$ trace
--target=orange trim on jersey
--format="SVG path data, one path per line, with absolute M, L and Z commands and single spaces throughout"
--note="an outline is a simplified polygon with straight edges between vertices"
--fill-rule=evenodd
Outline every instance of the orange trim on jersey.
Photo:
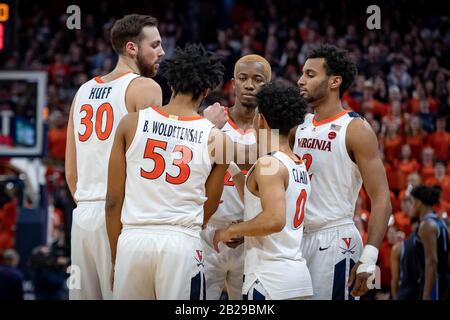
M 295 162 L 296 165 L 300 165 L 304 163 L 304 162 L 298 155 L 294 154 L 294 158 L 287 154 L 282 151 L 278 150 L 277 152 L 279 152 L 283 154 L 291 160 Z
M 229 114 L 228 108 L 225 108 L 225 111 L 227 115 L 228 122 L 232 128 L 236 130 L 236 131 L 242 135 L 245 135 L 254 133 L 254 131 L 253 129 L 249 129 L 245 131 L 238 126 L 231 118 Z
M 152 109 L 161 115 L 167 118 L 175 120 L 184 121 L 192 121 L 196 120 L 205 119 L 201 116 L 189 117 L 182 117 L 170 114 L 165 112 L 154 106 L 152 106 Z
M 320 121 L 317 121 L 314 116 L 312 123 L 314 126 L 318 126 L 329 123 L 336 120 L 337 119 L 346 114 L 350 112 L 349 110 L 342 110 L 344 111 L 340 112 L 334 116 L 330 117 L 331 118 L 324 119 Z
M 300 165 L 304 163 L 304 162 L 298 155 L 295 154 L 293 155 L 297 158 L 292 160 L 294 161 L 297 165 Z
M 98 83 L 102 84 L 107 83 L 100 77 L 102 76 L 98 76 L 94 77 L 94 80 Z M 111 80 L 112 81 L 113 81 L 122 77 L 132 72 L 129 71 L 127 72 L 126 72 L 118 76 Z
M 96 76 L 94 79 L 97 83 L 104 84 L 105 83 L 101 77 L 100 76 Z

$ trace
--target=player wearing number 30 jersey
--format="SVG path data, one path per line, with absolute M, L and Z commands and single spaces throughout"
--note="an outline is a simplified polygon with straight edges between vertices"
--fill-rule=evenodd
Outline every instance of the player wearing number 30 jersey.
M 161 108 L 153 107 L 125 117 L 118 128 L 110 158 L 106 207 L 106 220 L 113 264 L 112 277 L 114 299 L 205 299 L 205 278 L 203 272 L 203 252 L 200 241 L 200 233 L 204 220 L 204 215 L 210 216 L 218 207 L 223 188 L 223 180 L 228 167 L 219 156 L 226 153 L 212 150 L 210 141 L 217 140 L 216 147 L 223 148 L 227 140 L 229 146 L 233 146 L 232 142 L 210 122 L 198 115 L 197 110 L 204 97 L 221 82 L 224 69 L 219 59 L 200 46 L 188 44 L 184 50 L 177 48 L 173 56 L 162 63 L 161 72 L 171 86 L 173 92 L 169 104 Z
M 243 174 L 239 172 L 234 174 L 235 185 L 244 199 L 244 222 L 231 225 L 226 229 L 219 229 L 214 233 L 214 247 L 219 251 L 219 242 L 228 242 L 241 236 L 245 236 L 245 259 L 243 293 L 244 299 L 261 300 L 299 299 L 312 295 L 312 283 L 305 259 L 302 256 L 301 247 L 305 209 L 310 193 L 310 183 L 304 163 L 290 149 L 288 139 L 289 130 L 302 121 L 306 112 L 306 103 L 299 95 L 299 90 L 293 86 L 289 87 L 275 83 L 270 83 L 263 86 L 257 94 L 258 110 L 254 119 L 254 126 L 257 131 L 257 139 L 260 144 L 266 139 L 260 139 L 263 129 L 268 131 L 267 147 L 271 153 L 258 159 L 254 166 L 249 170 L 245 184 Z
M 111 41 L 114 49 L 119 56 L 119 61 L 112 72 L 102 77 L 98 76 L 82 85 L 75 96 L 71 109 L 68 127 L 66 154 L 66 179 L 77 206 L 73 213 L 71 240 L 72 279 L 69 281 L 70 299 L 108 299 L 113 296 L 109 285 L 110 263 L 110 252 L 107 238 L 104 213 L 106 193 L 108 162 L 116 130 L 121 119 L 129 112 L 133 112 L 152 104 L 161 105 L 162 97 L 160 86 L 153 80 L 145 77 L 155 76 L 159 61 L 164 53 L 162 47 L 156 19 L 150 16 L 130 15 L 116 22 L 111 31 Z

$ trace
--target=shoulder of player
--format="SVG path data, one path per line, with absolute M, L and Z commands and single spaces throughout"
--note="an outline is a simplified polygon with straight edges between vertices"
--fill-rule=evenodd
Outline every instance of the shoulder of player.
M 437 233 L 437 227 L 436 223 L 433 222 L 435 221 L 427 220 L 423 220 L 425 221 L 421 221 L 418 232 L 421 237 L 429 235 L 431 231 L 432 232 Z
M 347 128 L 346 137 L 347 146 L 351 147 L 361 145 L 365 145 L 373 143 L 377 146 L 377 139 L 375 134 L 373 130 L 368 122 L 362 118 L 358 117 L 353 119 L 349 124 Z
M 140 90 L 144 89 L 149 90 L 157 90 L 161 91 L 161 88 L 159 84 L 154 80 L 150 78 L 143 77 L 139 76 L 141 77 L 137 77 L 130 82 L 129 86 L 129 90 Z
M 280 160 L 275 157 L 271 155 L 266 155 L 259 158 L 255 163 L 255 172 L 258 177 L 270 177 L 270 179 L 278 179 L 276 178 L 283 179 L 288 177 L 288 170 L 284 164 Z

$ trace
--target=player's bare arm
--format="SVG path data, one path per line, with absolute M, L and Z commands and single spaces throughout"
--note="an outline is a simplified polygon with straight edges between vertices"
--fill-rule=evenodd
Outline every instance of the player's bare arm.
M 279 232 L 284 228 L 286 222 L 285 211 L 285 194 L 287 182 L 289 178 L 287 169 L 281 165 L 278 159 L 268 156 L 266 156 L 258 160 L 254 170 L 251 174 L 252 178 L 248 177 L 247 182 L 251 184 L 254 178 L 255 187 L 261 200 L 262 212 L 255 218 L 247 221 L 231 225 L 226 229 L 220 229 L 216 231 L 213 242 L 216 251 L 219 251 L 218 246 L 219 242 L 228 242 L 243 236 L 265 236 Z M 267 170 L 266 166 L 269 166 L 275 170 Z M 249 186 L 250 190 L 254 189 Z
M 231 162 L 229 166 L 228 171 L 230 174 L 233 180 L 234 186 L 236 189 L 238 193 L 241 200 L 242 201 L 244 201 L 244 193 L 245 175 L 242 173 L 240 165 L 239 167 L 235 162 Z
M 400 259 L 402 242 L 397 242 L 392 248 L 390 257 L 391 273 L 391 296 L 393 300 L 397 300 L 398 288 L 399 284 L 400 266 Z
M 138 77 L 131 82 L 127 90 L 126 95 L 126 105 L 129 112 L 135 112 L 148 107 L 153 106 L 162 106 L 162 92 L 161 88 L 157 82 L 152 79 L 144 77 Z
M 295 139 L 296 133 L 298 126 L 296 126 L 290 130 L 288 138 L 290 148 L 293 149 L 293 148 L 295 144 Z
M 111 257 L 113 267 L 111 271 L 111 288 L 112 288 L 114 268 L 116 258 L 117 244 L 122 227 L 121 220 L 121 213 L 125 192 L 126 168 L 126 161 L 125 154 L 128 147 L 135 132 L 138 118 L 138 113 L 131 113 L 124 117 L 119 124 L 116 133 L 109 160 L 107 193 L 106 196 L 105 215 L 108 238 L 110 243 Z
M 224 184 L 224 177 L 228 168 L 229 160 L 227 160 L 227 154 L 228 148 L 232 147 L 233 143 L 229 137 L 216 128 L 212 128 L 209 139 L 209 149 L 211 162 L 213 163 L 213 168 L 206 182 L 206 194 L 207 200 L 204 205 L 204 226 L 206 224 L 217 209 L 219 205 L 223 190 Z M 218 152 L 218 148 L 222 148 L 221 152 Z
M 73 198 L 76 190 L 77 178 L 77 173 L 76 152 L 75 137 L 73 119 L 73 111 L 75 99 L 74 99 L 70 110 L 68 123 L 67 130 L 67 135 L 65 155 L 65 174 L 67 183 Z
M 425 278 L 423 291 L 422 298 L 424 300 L 429 300 L 434 286 L 436 282 L 436 277 L 438 270 L 438 264 L 437 233 L 438 231 L 436 226 L 433 222 L 429 221 L 424 221 L 420 224 L 419 231 L 419 235 L 422 241 L 424 247 L 425 259 L 425 265 L 424 274 Z
M 361 174 L 364 186 L 371 201 L 371 217 L 369 223 L 367 245 L 373 246 L 368 248 L 375 250 L 379 248 L 386 232 L 388 221 L 392 211 L 390 200 L 389 189 L 383 164 L 379 155 L 378 144 L 376 136 L 368 123 L 360 119 L 355 119 L 348 125 L 346 141 L 347 149 L 356 163 Z M 357 273 L 358 268 L 362 263 L 363 258 L 356 264 L 352 270 L 349 282 L 349 287 L 356 281 L 351 295 L 359 296 L 367 292 L 367 280 L 370 274 L 366 272 Z M 375 265 L 376 258 L 372 265 Z

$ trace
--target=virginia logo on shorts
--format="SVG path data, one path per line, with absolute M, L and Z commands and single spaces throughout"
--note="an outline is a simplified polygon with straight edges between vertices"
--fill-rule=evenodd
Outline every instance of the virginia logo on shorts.
M 356 245 L 355 243 L 351 248 L 351 242 L 352 238 L 342 238 L 343 242 L 344 241 L 346 248 L 344 248 L 340 246 L 339 247 L 342 251 L 343 249 L 342 254 L 348 254 L 346 253 L 354 254 L 355 252 L 354 247 L 355 249 Z
M 202 250 L 195 250 L 196 252 L 195 260 L 196 259 L 198 263 L 197 262 L 197 266 L 203 266 L 203 257 Z

